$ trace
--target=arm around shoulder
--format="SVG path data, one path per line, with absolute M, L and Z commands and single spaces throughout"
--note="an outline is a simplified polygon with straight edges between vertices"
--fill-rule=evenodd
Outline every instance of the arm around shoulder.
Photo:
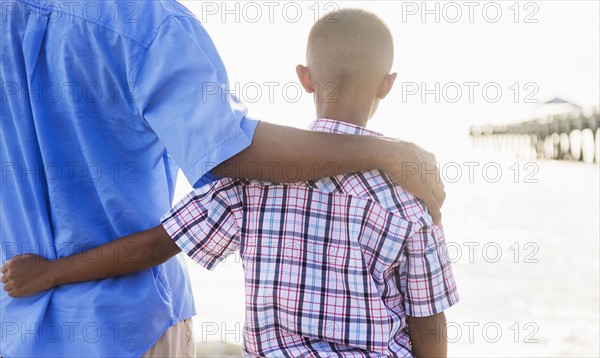
M 260 122 L 255 130 L 251 146 L 217 166 L 213 172 L 217 176 L 224 177 L 247 178 L 284 183 L 319 179 L 324 177 L 376 169 L 382 169 L 389 173 L 393 179 L 416 196 L 424 201 L 436 223 L 441 223 L 440 208 L 445 198 L 444 188 L 434 155 L 411 143 L 389 138 L 366 136 L 357 136 L 315 132 Z M 298 170 L 285 170 L 292 165 Z M 257 165 L 262 170 L 256 170 Z M 250 166 L 252 170 L 245 171 Z

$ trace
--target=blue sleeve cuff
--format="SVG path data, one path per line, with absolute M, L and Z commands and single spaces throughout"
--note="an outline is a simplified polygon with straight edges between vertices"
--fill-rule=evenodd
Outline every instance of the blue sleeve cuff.
M 219 180 L 221 179 L 221 178 L 213 174 L 209 171 L 196 182 L 193 186 L 195 188 L 199 188 L 203 186 Z
M 189 181 L 193 183 L 193 188 L 199 188 L 207 184 L 222 179 L 210 172 L 216 166 L 239 153 L 251 145 L 253 136 L 257 126 L 260 121 L 246 116 L 244 116 L 241 121 L 238 129 L 229 137 L 220 142 L 208 151 L 207 154 L 183 170 Z M 195 182 L 193 178 L 199 178 Z

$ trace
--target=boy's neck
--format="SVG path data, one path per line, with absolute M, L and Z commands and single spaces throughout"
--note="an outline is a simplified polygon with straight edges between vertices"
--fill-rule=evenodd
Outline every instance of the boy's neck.
M 325 118 L 356 125 L 356 126 L 365 127 L 371 116 L 372 109 L 371 106 L 364 103 L 359 103 L 359 101 L 347 101 L 343 102 L 340 100 L 335 103 L 328 103 L 320 102 L 316 103 L 317 118 Z

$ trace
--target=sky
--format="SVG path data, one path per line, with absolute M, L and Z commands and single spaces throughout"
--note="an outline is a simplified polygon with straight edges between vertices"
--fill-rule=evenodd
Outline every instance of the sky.
M 536 113 L 541 103 L 554 97 L 560 97 L 587 108 L 598 106 L 600 94 L 599 1 L 485 1 L 429 1 L 425 2 L 371 1 L 306 1 L 286 2 L 182 1 L 204 24 L 215 43 L 228 70 L 232 91 L 247 104 L 251 116 L 271 122 L 305 128 L 315 117 L 311 94 L 302 93 L 296 77 L 295 65 L 304 64 L 307 35 L 316 19 L 332 10 L 347 7 L 357 7 L 372 11 L 383 19 L 391 29 L 395 43 L 395 58 L 393 70 L 399 74 L 394 88 L 368 126 L 387 135 L 415 142 L 435 152 L 447 150 L 449 143 L 456 143 L 455 149 L 468 147 L 468 126 L 492 123 L 508 123 L 529 119 Z

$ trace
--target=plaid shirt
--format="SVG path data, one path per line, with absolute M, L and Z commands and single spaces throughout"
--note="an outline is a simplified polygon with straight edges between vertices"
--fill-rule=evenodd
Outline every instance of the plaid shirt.
M 164 228 L 186 254 L 207 269 L 212 269 L 226 257 L 239 250 L 245 273 L 246 322 L 244 326 L 244 353 L 249 356 L 284 357 L 360 357 L 411 356 L 410 342 L 407 331 L 406 316 L 429 316 L 441 312 L 458 301 L 456 286 L 447 256 L 442 228 L 434 225 L 423 203 L 397 185 L 382 171 L 375 170 L 286 185 L 244 180 L 224 179 L 196 190 L 177 204 L 162 218 Z M 361 127 L 326 119 L 319 119 L 311 125 L 311 130 L 358 135 L 380 135 Z

